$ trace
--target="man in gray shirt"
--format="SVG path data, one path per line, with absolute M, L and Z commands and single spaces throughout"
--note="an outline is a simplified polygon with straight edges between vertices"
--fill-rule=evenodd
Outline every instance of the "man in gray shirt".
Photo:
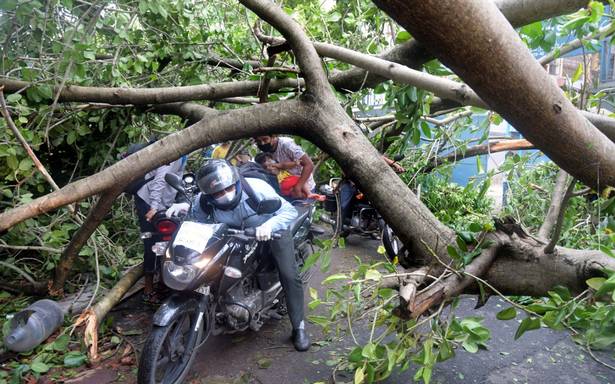
M 314 191 L 315 187 L 313 176 L 314 165 L 311 159 L 300 146 L 296 144 L 292 138 L 273 136 L 259 136 L 255 138 L 256 145 L 261 151 L 271 153 L 274 160 L 278 163 L 278 168 L 287 170 L 291 175 L 299 176 L 299 180 L 296 185 L 292 188 L 291 192 L 292 198 L 306 198 L 308 194 Z M 282 168 L 284 162 L 291 165 Z
M 147 182 L 134 193 L 134 200 L 138 218 L 141 233 L 155 233 L 156 229 L 151 221 L 156 213 L 164 210 L 173 204 L 176 196 L 176 190 L 166 183 L 164 177 L 166 173 L 174 173 L 181 178 L 186 162 L 186 157 L 182 157 L 172 162 L 161 166 L 147 173 L 144 178 Z M 159 304 L 160 300 L 155 291 L 154 286 L 154 275 L 157 269 L 156 260 L 156 256 L 152 250 L 152 247 L 158 239 L 154 236 L 143 239 L 144 249 L 144 284 L 143 297 L 145 302 L 153 304 Z M 126 155 L 134 153 L 146 146 L 146 144 L 134 144 L 129 147 Z

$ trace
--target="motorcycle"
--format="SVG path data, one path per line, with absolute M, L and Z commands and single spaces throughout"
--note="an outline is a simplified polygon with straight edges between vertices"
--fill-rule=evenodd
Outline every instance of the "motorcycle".
M 322 185 L 320 188 L 321 193 L 325 195 L 326 199 L 323 203 L 323 208 L 326 213 L 321 214 L 320 220 L 332 226 L 335 234 L 345 238 L 352 234 L 359 235 L 381 240 L 387 257 L 391 261 L 397 260 L 403 266 L 407 265 L 410 260 L 408 253 L 400 239 L 396 236 L 391 227 L 384 221 L 379 213 L 369 200 L 352 185 L 350 184 L 347 187 L 354 192 L 353 201 L 350 213 L 347 217 L 342 218 L 340 193 L 341 187 L 344 183 L 353 183 L 350 180 L 342 178 L 331 178 L 328 184 Z
M 159 307 L 153 318 L 153 328 L 144 346 L 138 368 L 138 383 L 143 384 L 159 383 L 168 384 L 181 382 L 188 373 L 197 351 L 208 339 L 210 335 L 228 334 L 248 330 L 258 331 L 268 319 L 281 319 L 286 312 L 284 293 L 267 245 L 256 241 L 254 228 L 238 229 L 230 228 L 225 224 L 195 222 L 189 216 L 184 219 L 170 241 L 165 244 L 158 244 L 157 251 L 164 254 L 161 273 L 163 282 L 175 292 Z M 315 208 L 310 202 L 294 206 L 300 212 L 289 228 L 295 242 L 295 256 L 300 271 L 311 252 L 313 235 L 310 229 Z M 264 199 L 257 205 L 256 214 L 265 214 L 277 211 L 282 203 L 277 199 Z M 177 176 L 167 174 L 166 181 L 181 193 L 186 193 Z M 304 284 L 309 278 L 309 271 L 303 271 L 300 276 Z M 279 234 L 274 234 L 274 238 L 279 238 Z

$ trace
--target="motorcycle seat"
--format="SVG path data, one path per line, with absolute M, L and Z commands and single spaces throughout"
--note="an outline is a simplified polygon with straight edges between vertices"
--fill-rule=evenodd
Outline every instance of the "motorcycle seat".
M 310 204 L 294 206 L 298 213 L 298 216 L 290 223 L 289 227 L 291 235 L 294 235 L 300 227 L 310 214 L 311 207 Z

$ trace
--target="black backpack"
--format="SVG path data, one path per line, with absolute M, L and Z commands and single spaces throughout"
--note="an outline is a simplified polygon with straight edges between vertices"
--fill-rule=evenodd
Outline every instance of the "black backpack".
M 237 167 L 240 175 L 246 178 L 253 178 L 260 179 L 268 183 L 275 190 L 278 195 L 281 193 L 279 183 L 276 176 L 270 173 L 266 170 L 259 164 L 254 162 L 249 162 L 241 164 Z

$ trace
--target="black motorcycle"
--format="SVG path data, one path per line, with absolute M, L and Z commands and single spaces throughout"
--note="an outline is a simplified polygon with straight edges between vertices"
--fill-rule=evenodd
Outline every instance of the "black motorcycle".
M 145 344 L 139 363 L 138 382 L 142 384 L 161 383 L 167 384 L 180 382 L 186 377 L 198 349 L 212 335 L 240 332 L 249 329 L 256 331 L 270 318 L 280 319 L 286 312 L 284 293 L 267 245 L 256 241 L 254 228 L 233 229 L 224 224 L 196 222 L 187 217 L 178 228 L 165 250 L 161 273 L 163 282 L 175 292 L 160 306 L 153 318 L 153 328 Z M 310 229 L 314 208 L 312 204 L 294 205 L 299 214 L 289 227 L 294 239 L 296 260 L 300 271 L 312 251 L 312 234 Z M 258 204 L 256 214 L 272 213 L 279 209 L 281 202 L 276 199 L 265 199 Z M 178 178 L 167 174 L 166 181 L 181 193 L 185 192 Z M 306 283 L 309 271 L 304 271 L 300 277 Z
M 369 237 L 376 239 L 381 239 L 387 258 L 392 261 L 397 258 L 400 264 L 405 265 L 408 260 L 408 255 L 403 244 L 395 234 L 392 229 L 382 218 L 378 211 L 364 195 L 353 187 L 348 186 L 355 192 L 351 206 L 352 208 L 347 217 L 342 218 L 342 214 L 340 206 L 340 188 L 343 183 L 351 183 L 351 180 L 340 178 L 331 178 L 329 183 L 320 187 L 320 191 L 327 197 L 322 206 L 326 213 L 321 214 L 320 220 L 331 225 L 335 234 L 341 237 L 346 237 L 354 234 Z

